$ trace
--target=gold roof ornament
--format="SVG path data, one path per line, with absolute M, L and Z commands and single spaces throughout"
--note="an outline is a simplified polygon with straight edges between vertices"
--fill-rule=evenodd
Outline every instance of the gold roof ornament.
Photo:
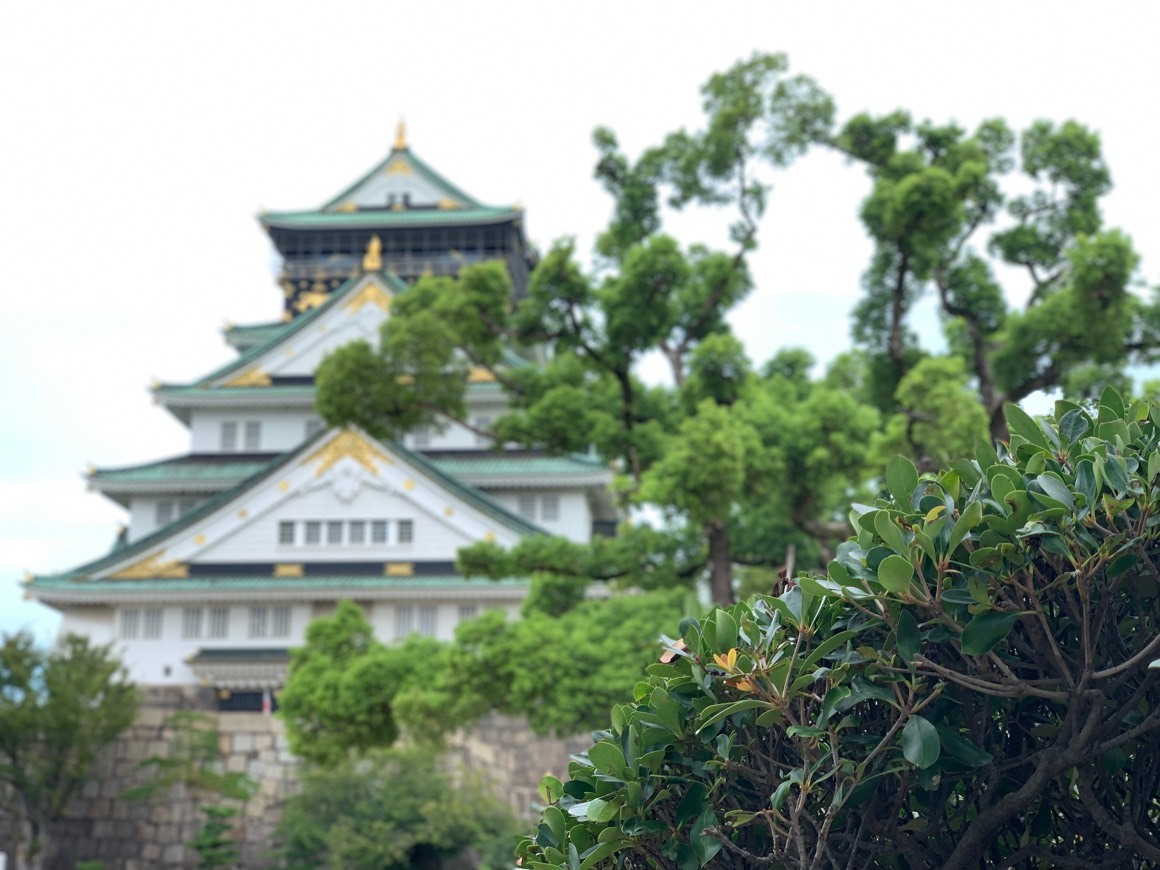
M 381 255 L 382 245 L 381 240 L 376 233 L 369 240 L 363 260 L 363 269 L 367 272 L 377 272 L 382 270 L 382 259 Z
M 401 118 L 397 123 L 394 150 L 406 150 L 408 147 L 406 136 L 406 129 L 405 120 Z

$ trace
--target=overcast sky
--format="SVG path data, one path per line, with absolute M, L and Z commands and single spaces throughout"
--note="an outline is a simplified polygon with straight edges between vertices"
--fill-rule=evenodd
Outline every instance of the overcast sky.
M 1153 99 L 1160 81 L 1155 42 L 1160 6 L 1138 3 L 724 3 L 400 3 L 289 2 L 105 3 L 4 2 L 0 11 L 0 243 L 4 252 L 0 336 L 0 631 L 30 625 L 47 638 L 56 624 L 49 610 L 19 601 L 23 572 L 50 573 L 93 559 L 109 548 L 123 513 L 99 495 L 86 493 L 81 474 L 88 463 L 111 468 L 185 452 L 188 433 L 145 392 L 152 379 L 191 381 L 231 357 L 220 336 L 221 325 L 275 319 L 281 310 L 268 243 L 253 217 L 260 210 L 317 207 L 385 156 L 403 115 L 414 152 L 480 201 L 525 206 L 527 233 L 544 249 L 556 237 L 576 235 L 584 251 L 608 217 L 610 202 L 591 179 L 593 127 L 608 124 L 634 154 L 679 126 L 698 126 L 700 83 L 753 51 L 781 51 L 834 95 L 841 115 L 907 108 L 917 117 L 965 124 L 1000 114 L 1020 129 L 1036 118 L 1079 119 L 1100 131 L 1116 187 L 1104 206 L 1109 223 L 1126 228 L 1144 255 L 1141 274 L 1153 285 L 1160 276 L 1155 200 L 1160 192 Z M 734 317 L 735 328 L 759 362 L 784 345 L 804 345 L 823 361 L 848 345 L 849 315 L 870 250 L 856 218 L 868 185 L 862 172 L 820 152 L 777 176 L 754 265 L 758 289 Z M 719 242 L 717 223 L 684 216 L 672 224 L 684 241 Z

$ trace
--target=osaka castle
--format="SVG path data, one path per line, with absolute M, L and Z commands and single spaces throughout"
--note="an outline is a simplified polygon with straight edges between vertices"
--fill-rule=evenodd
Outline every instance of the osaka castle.
M 488 371 L 473 370 L 468 380 L 468 421 L 409 433 L 402 442 L 378 440 L 356 428 L 327 429 L 314 410 L 314 370 L 329 352 L 355 339 L 375 342 L 397 296 L 424 274 L 454 274 L 464 265 L 497 258 L 505 263 L 517 295 L 523 292 L 534 257 L 525 238 L 521 209 L 482 205 L 425 164 L 408 146 L 402 128 L 385 160 L 317 210 L 261 214 L 259 218 L 281 258 L 282 309 L 268 322 L 227 327 L 224 338 L 237 355 L 194 382 L 155 384 L 154 400 L 189 430 L 188 453 L 138 465 L 90 470 L 89 486 L 127 511 L 125 529 L 110 552 L 64 573 L 27 580 L 27 593 L 63 614 L 61 630 L 116 644 L 135 680 L 144 685 L 198 685 L 217 689 L 222 709 L 254 709 L 284 682 L 289 649 L 303 642 L 308 624 L 347 597 L 362 605 L 379 638 L 388 643 L 415 632 L 449 640 L 458 623 L 494 607 L 515 616 L 528 587 L 524 577 L 498 581 L 461 575 L 456 568 L 457 549 L 484 540 L 510 547 L 529 535 L 552 534 L 583 542 L 616 520 L 607 492 L 612 473 L 593 457 L 497 447 L 477 433 L 505 411 L 505 396 Z

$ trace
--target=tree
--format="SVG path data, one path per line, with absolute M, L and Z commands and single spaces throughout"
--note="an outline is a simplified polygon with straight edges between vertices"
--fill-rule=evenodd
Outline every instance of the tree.
M 620 465 L 624 503 L 654 503 L 679 520 L 682 544 L 699 535 L 685 578 L 706 571 L 714 601 L 731 602 L 734 556 L 730 532 L 738 503 L 759 491 L 772 471 L 753 424 L 736 405 L 751 370 L 738 342 L 731 336 L 724 316 L 753 287 L 745 259 L 754 246 L 770 186 L 756 170 L 761 163 L 783 167 L 829 129 L 833 103 L 809 78 L 784 76 L 787 63 L 781 55 L 757 55 L 710 79 L 701 92 L 707 121 L 704 131 L 674 133 L 633 161 L 620 152 L 614 134 L 603 128 L 593 136 L 599 155 L 595 175 L 615 199 L 612 221 L 596 245 L 602 262 L 595 274 L 583 274 L 570 241 L 556 243 L 533 273 L 526 297 L 515 304 L 503 266 L 496 263 L 466 268 L 458 278 L 424 278 L 397 300 L 377 351 L 363 342 L 338 351 L 322 363 L 317 376 L 319 411 L 330 424 L 355 423 L 380 436 L 399 436 L 410 428 L 453 420 L 467 426 L 464 392 L 471 368 L 486 368 L 506 390 L 512 407 L 487 436 L 562 452 L 593 449 Z M 660 232 L 665 195 L 671 206 L 731 204 L 736 210 L 731 253 L 681 245 Z M 659 352 L 668 363 L 671 379 L 669 388 L 644 385 L 636 371 L 643 356 Z M 619 562 L 613 571 L 631 583 L 648 571 L 644 563 Z M 512 351 L 537 359 L 538 365 L 520 365 Z M 562 576 L 572 576 L 564 560 L 558 560 Z M 680 460 L 695 455 L 697 469 Z
M 507 809 L 470 770 L 447 771 L 429 749 L 412 748 L 375 753 L 360 761 L 346 760 L 333 769 L 303 771 L 301 791 L 287 801 L 277 833 L 284 868 L 327 868 L 339 870 L 436 870 L 465 849 L 477 853 L 482 870 L 507 870 L 518 825 Z
M 842 545 L 826 576 L 804 573 L 788 591 L 685 621 L 678 639 L 612 715 L 610 727 L 570 767 L 570 782 L 545 778 L 542 824 L 520 847 L 523 866 L 543 868 L 679 866 L 822 868 L 883 867 L 1154 866 L 1160 856 L 1160 411 L 1142 401 L 1126 404 L 1109 389 L 1092 412 L 1061 400 L 1051 418 L 1036 421 L 1012 404 L 1005 408 L 1011 439 L 922 479 L 906 458 L 891 460 L 885 475 L 891 497 L 853 509 L 857 535 Z
M 48 824 L 61 818 L 84 783 L 100 752 L 135 720 L 139 695 L 110 646 L 93 645 L 85 637 L 68 634 L 50 651 L 39 649 L 30 634 L 6 635 L 0 648 L 0 787 L 0 799 L 19 824 L 21 836 L 17 856 L 17 868 L 41 868 L 50 850 Z
M 1096 399 L 1100 391 L 1087 392 L 1093 384 L 1108 384 L 1128 362 L 1152 360 L 1157 346 L 1156 310 L 1128 292 L 1138 258 L 1126 234 L 1103 226 L 1098 200 L 1111 189 L 1110 175 L 1102 157 L 1098 135 L 1075 122 L 1036 122 L 1018 139 L 1024 193 L 1008 197 L 1000 182 L 1015 166 L 1016 137 L 1002 120 L 984 121 L 972 135 L 954 125 L 914 124 L 904 111 L 881 117 L 857 115 L 832 137 L 831 144 L 867 167 L 873 186 L 862 207 L 861 218 L 876 247 L 864 280 L 866 295 L 855 311 L 854 338 L 872 354 L 877 403 L 885 413 L 895 411 L 896 388 L 924 355 L 907 320 L 924 291 L 934 288 L 953 354 L 966 362 L 994 438 L 1006 438 L 1003 405 L 1055 387 L 1074 399 Z M 1025 306 L 1013 305 L 994 272 L 995 262 L 1020 269 L 1027 277 Z M 994 227 L 985 241 L 977 238 L 987 227 Z

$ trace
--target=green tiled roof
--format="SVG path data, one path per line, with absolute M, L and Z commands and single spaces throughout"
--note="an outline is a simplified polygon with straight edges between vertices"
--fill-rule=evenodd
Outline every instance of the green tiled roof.
M 223 331 L 228 342 L 235 347 L 240 345 L 249 348 L 263 343 L 280 334 L 283 330 L 287 329 L 289 324 L 284 321 L 279 320 L 271 322 L 230 326 Z
M 337 304 L 356 284 L 364 279 L 360 277 L 348 279 L 333 292 L 323 304 L 300 315 L 285 325 L 284 329 L 273 334 L 264 342 L 251 348 L 235 359 L 201 378 L 196 382 L 195 386 L 207 386 L 212 382 L 236 371 L 240 371 L 288 338 L 302 331 Z M 406 289 L 407 285 L 391 273 L 384 273 L 378 276 L 396 292 L 400 292 Z
M 527 585 L 527 579 L 492 580 L 480 578 L 465 578 L 457 575 L 401 577 L 376 575 L 287 578 L 243 576 L 168 578 L 141 580 L 79 580 L 71 573 L 57 575 L 37 576 L 28 583 L 27 588 L 33 589 L 66 591 L 97 596 L 118 592 L 133 594 L 195 592 L 306 591 L 328 592 L 349 589 L 398 589 L 483 588 L 511 589 Z
M 350 229 L 373 228 L 385 226 L 407 226 L 441 224 L 481 224 L 496 223 L 521 217 L 523 213 L 517 209 L 482 207 L 469 209 L 417 209 L 401 211 L 379 210 L 368 210 L 353 212 L 320 212 L 316 211 L 267 213 L 261 216 L 262 223 L 268 227 L 296 229 Z
M 219 461 L 207 458 L 177 457 L 139 465 L 96 470 L 89 476 L 94 482 L 143 483 L 163 482 L 167 483 L 194 482 L 211 482 L 234 483 L 261 471 L 275 461 L 276 457 L 237 458 L 226 461 Z
M 314 394 L 314 386 L 307 384 L 293 384 L 273 385 L 265 387 L 218 387 L 206 386 L 199 382 L 193 385 L 177 384 L 159 384 L 155 391 L 161 396 L 167 395 L 196 397 L 203 396 L 228 397 L 253 397 L 260 395 L 264 398 L 298 399 L 312 401 Z
M 599 461 L 585 457 L 569 456 L 505 456 L 482 452 L 479 458 L 462 457 L 448 458 L 432 457 L 433 464 L 446 474 L 458 477 L 468 475 L 476 477 L 493 476 L 542 476 L 600 472 L 606 469 Z
M 290 648 L 242 648 L 200 648 L 195 655 L 188 660 L 190 664 L 223 661 L 258 661 L 271 660 L 278 661 L 290 659 Z
M 404 147 L 400 148 L 396 147 L 381 161 L 370 170 L 321 207 L 323 211 L 330 211 L 339 207 L 344 200 L 367 181 L 382 171 L 388 162 L 397 155 L 404 157 L 411 168 L 437 187 L 442 189 L 447 196 L 465 203 L 473 208 L 480 208 L 484 206 L 434 170 L 417 156 L 403 143 Z

